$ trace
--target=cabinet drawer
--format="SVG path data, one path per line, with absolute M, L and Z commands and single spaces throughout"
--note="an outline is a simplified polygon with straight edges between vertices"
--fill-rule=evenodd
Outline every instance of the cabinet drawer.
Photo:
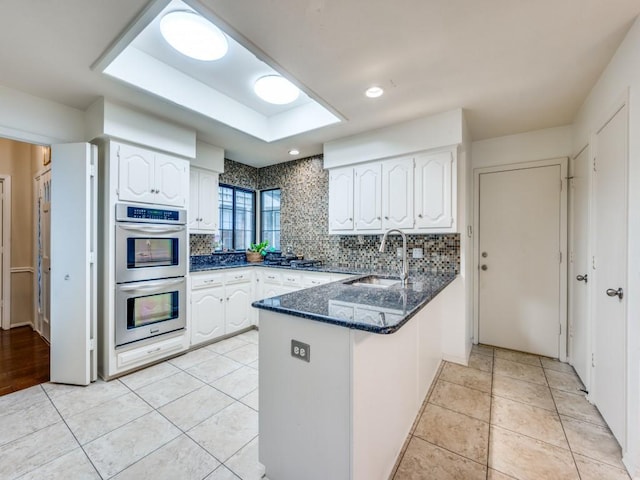
M 302 276 L 301 274 L 293 273 L 287 273 L 289 272 L 282 274 L 282 284 L 286 286 L 301 287 L 302 287 Z
M 223 274 L 207 274 L 205 275 L 191 275 L 191 289 L 194 290 L 223 285 Z
M 154 360 L 162 358 L 170 354 L 179 352 L 184 349 L 184 340 L 183 336 L 178 336 L 159 342 L 147 345 L 117 354 L 117 368 L 122 369 L 139 365 L 146 364 Z
M 251 282 L 252 278 L 252 272 L 248 271 L 233 271 L 225 273 L 225 284 L 242 283 L 246 283 Z
M 304 287 L 312 287 L 320 285 L 331 282 L 331 276 L 327 274 L 305 274 L 302 279 L 302 283 Z
M 279 272 L 267 271 L 266 271 L 262 273 L 263 281 L 263 283 L 275 284 L 280 285 L 282 284 L 282 276 Z

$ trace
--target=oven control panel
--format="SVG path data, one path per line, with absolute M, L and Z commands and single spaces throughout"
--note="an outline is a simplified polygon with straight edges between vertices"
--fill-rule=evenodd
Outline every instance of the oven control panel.
M 172 224 L 186 224 L 186 210 L 182 209 L 174 209 L 155 206 L 149 206 L 120 203 L 116 205 L 116 220 L 134 222 Z

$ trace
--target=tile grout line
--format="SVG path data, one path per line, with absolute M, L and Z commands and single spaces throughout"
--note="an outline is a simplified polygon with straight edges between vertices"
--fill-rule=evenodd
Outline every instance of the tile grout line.
M 489 426 L 487 438 L 487 447 L 486 470 L 486 480 L 490 479 L 489 478 L 490 467 L 489 463 L 491 443 L 491 437 L 492 433 L 491 424 L 493 405 L 494 373 L 495 367 L 496 351 L 494 347 L 493 351 L 493 355 L 491 365 L 491 374 L 490 399 L 489 418 L 488 420 Z
M 562 421 L 557 405 L 556 400 L 551 391 L 550 384 L 548 387 L 556 412 L 561 427 L 571 455 L 575 469 L 579 479 L 583 478 L 578 467 L 576 459 L 574 453 L 573 448 L 572 448 L 567 435 L 564 424 Z M 543 368 L 543 373 L 548 385 L 548 379 L 545 371 Z
M 73 437 L 78 446 L 82 451 L 96 473 L 100 478 L 104 480 L 104 478 L 97 468 L 93 461 L 88 454 L 69 425 L 66 420 L 53 401 L 46 390 L 43 388 L 45 394 L 60 417 L 62 421 L 70 433 Z M 48 464 L 60 458 L 70 452 L 68 452 L 62 455 L 61 455 L 42 465 L 37 468 Z M 34 469 L 30 471 L 34 471 Z

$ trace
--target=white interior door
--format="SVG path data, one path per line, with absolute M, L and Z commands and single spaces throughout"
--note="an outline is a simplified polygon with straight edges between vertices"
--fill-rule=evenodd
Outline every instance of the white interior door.
M 625 444 L 626 402 L 626 306 L 627 246 L 626 234 L 627 230 L 627 107 L 620 110 L 596 135 L 596 166 L 594 174 L 594 241 L 593 300 L 594 352 L 595 356 L 591 396 L 613 433 L 624 448 Z M 615 294 L 619 288 L 623 293 L 622 298 Z
M 51 174 L 49 170 L 40 177 L 40 183 L 41 189 L 39 205 L 39 247 L 40 261 L 39 296 L 38 300 L 39 311 L 39 315 L 41 319 L 41 328 L 40 333 L 46 340 L 50 342 L 50 335 L 51 277 L 51 202 Z
M 589 204 L 591 163 L 589 154 L 590 150 L 588 146 L 573 160 L 570 187 L 570 203 L 571 207 L 570 232 L 569 294 L 569 317 L 570 353 L 571 363 L 587 389 L 590 382 L 591 358 L 589 302 L 590 259 L 589 254 Z
M 86 385 L 96 378 L 97 370 L 95 340 L 97 311 L 96 300 L 96 265 L 94 258 L 96 251 L 96 169 L 97 147 L 85 143 L 52 145 L 51 196 L 51 382 Z
M 560 352 L 559 347 L 561 320 L 561 261 L 561 165 L 550 165 L 541 167 L 498 171 L 479 174 L 479 289 L 478 293 L 479 323 L 479 339 L 481 343 L 558 358 Z

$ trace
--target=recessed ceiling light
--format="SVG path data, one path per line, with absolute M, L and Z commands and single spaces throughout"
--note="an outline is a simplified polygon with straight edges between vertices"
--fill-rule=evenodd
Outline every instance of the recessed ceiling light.
M 269 103 L 280 105 L 288 104 L 294 102 L 298 97 L 300 92 L 298 88 L 282 76 L 278 75 L 268 75 L 260 78 L 254 83 L 254 91 L 260 98 Z
M 379 97 L 383 95 L 384 91 L 381 87 L 377 86 L 372 86 L 365 91 L 365 95 L 370 98 L 375 98 Z
M 226 54 L 228 49 L 228 43 L 226 37 L 219 28 L 195 12 L 189 11 L 172 11 L 163 16 L 160 23 L 161 32 L 166 41 L 175 49 L 186 56 L 199 60 L 208 61 L 218 60 Z
M 290 150 L 289 151 L 288 153 L 293 156 L 296 155 L 297 155 L 301 152 L 297 149 L 294 148 Z

